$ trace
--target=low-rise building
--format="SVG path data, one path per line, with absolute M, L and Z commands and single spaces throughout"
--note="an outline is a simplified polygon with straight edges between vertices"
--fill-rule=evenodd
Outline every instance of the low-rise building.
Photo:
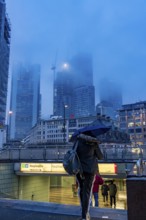
M 78 129 L 86 126 L 90 124 L 97 119 L 97 116 L 91 116 L 87 117 L 78 118 L 70 119 L 66 119 L 60 118 L 45 120 L 41 120 L 31 129 L 29 134 L 24 140 L 25 143 L 62 143 L 66 142 L 65 143 L 69 142 L 69 140 L 72 134 Z
M 146 101 L 140 101 L 142 102 L 138 102 L 131 104 L 122 105 L 122 108 L 118 111 L 119 113 L 119 117 L 118 115 L 119 121 L 119 128 L 126 132 L 129 133 L 131 141 L 134 145 L 139 144 L 141 145 L 146 144 Z
M 68 143 L 72 135 L 75 131 L 79 129 L 87 126 L 94 122 L 93 124 L 100 125 L 110 126 L 110 130 L 104 134 L 98 136 L 98 138 L 101 142 L 102 143 L 116 143 L 120 144 L 129 143 L 130 138 L 129 137 L 126 133 L 120 130 L 116 125 L 115 121 L 112 120 L 104 115 L 98 115 L 96 116 L 92 116 L 77 118 L 71 119 L 55 118 L 57 119 L 51 118 L 48 120 L 41 120 L 31 129 L 29 133 L 25 139 L 23 139 L 23 143 L 34 144 L 47 144 L 45 143 L 52 144 L 58 144 L 62 143 L 63 144 Z

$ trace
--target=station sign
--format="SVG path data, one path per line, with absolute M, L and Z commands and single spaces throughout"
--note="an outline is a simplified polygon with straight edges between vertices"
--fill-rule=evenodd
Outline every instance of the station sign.
M 63 167 L 62 163 L 21 163 L 20 170 L 22 172 L 29 172 L 34 173 L 39 172 L 43 173 L 47 172 L 52 173 L 66 173 Z
M 66 174 L 66 171 L 65 171 L 62 163 L 20 163 L 20 172 L 29 173 L 42 173 L 59 174 Z M 99 164 L 98 166 L 99 168 L 99 172 L 102 174 L 117 174 L 117 165 L 115 164 Z

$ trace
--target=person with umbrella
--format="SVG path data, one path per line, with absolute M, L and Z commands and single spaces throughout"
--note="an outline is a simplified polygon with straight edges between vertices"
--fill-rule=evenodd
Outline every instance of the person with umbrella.
M 92 191 L 92 187 L 95 176 L 98 170 L 98 159 L 102 159 L 102 152 L 101 152 L 99 147 L 99 143 L 96 137 L 96 134 L 100 134 L 105 132 L 109 130 L 110 129 L 104 126 L 91 126 L 93 127 L 89 127 L 82 129 L 78 130 L 72 137 L 73 140 L 78 139 L 78 146 L 76 152 L 77 150 L 78 157 L 79 157 L 83 172 L 83 176 L 82 174 L 81 176 L 79 172 L 76 176 L 79 188 L 79 193 L 80 201 L 82 212 L 82 220 L 90 220 L 89 210 L 90 204 L 90 199 Z

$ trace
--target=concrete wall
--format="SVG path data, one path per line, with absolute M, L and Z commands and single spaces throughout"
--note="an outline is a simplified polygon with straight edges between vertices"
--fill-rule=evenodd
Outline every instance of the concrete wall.
M 19 179 L 19 199 L 26 200 L 40 201 L 45 202 L 49 201 L 50 182 L 50 177 L 48 176 L 34 176 L 30 175 L 32 176 L 20 176 Z
M 74 177 L 68 176 L 70 177 L 62 177 L 61 179 L 62 185 L 61 183 L 62 187 L 67 187 L 72 188 L 72 184 L 76 183 L 75 182 L 75 177 Z
M 0 198 L 12 198 L 17 199 L 18 197 L 18 177 L 19 176 L 15 175 L 14 170 L 14 164 L 10 163 L 0 163 Z
M 71 185 L 75 183 L 75 177 L 71 176 L 56 176 L 52 175 L 51 177 L 50 175 L 50 187 L 65 187 L 69 188 L 73 186 Z
M 54 175 L 50 176 L 50 187 L 61 187 L 61 176 L 57 176 Z

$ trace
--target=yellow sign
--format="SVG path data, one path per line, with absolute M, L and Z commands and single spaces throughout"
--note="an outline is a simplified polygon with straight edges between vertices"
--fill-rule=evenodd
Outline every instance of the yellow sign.
M 20 167 L 20 171 L 22 172 L 37 173 L 50 173 L 55 174 L 53 173 L 60 174 L 66 174 L 66 171 L 65 171 L 62 163 L 21 163 Z M 99 172 L 102 174 L 117 174 L 117 165 L 115 164 L 100 164 L 98 165 L 99 169 Z
M 99 169 L 99 172 L 102 174 L 117 174 L 117 165 L 115 164 L 100 164 L 98 165 Z
M 36 163 L 21 163 L 20 170 L 22 172 L 32 172 L 30 173 L 42 172 L 57 173 L 66 173 L 64 169 L 62 164 L 60 163 L 38 163 L 40 164 Z

